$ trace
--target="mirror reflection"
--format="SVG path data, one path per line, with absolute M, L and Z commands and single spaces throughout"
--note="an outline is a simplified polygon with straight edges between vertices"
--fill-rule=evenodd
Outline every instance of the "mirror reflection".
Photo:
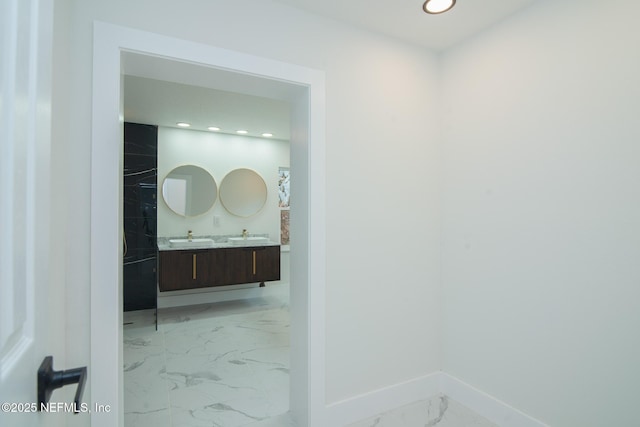
M 172 211 L 181 216 L 190 217 L 201 215 L 210 210 L 214 204 L 218 196 L 218 192 L 217 185 L 214 179 L 207 171 L 200 167 L 193 165 L 185 165 L 177 167 L 170 172 L 163 181 L 162 190 L 162 195 L 165 202 Z
M 226 175 L 223 180 L 220 187 L 220 200 L 227 211 L 234 215 L 242 217 L 249 217 L 259 212 L 266 203 L 267 195 L 267 189 L 265 181 L 259 174 L 252 170 L 243 168 L 233 170 Z

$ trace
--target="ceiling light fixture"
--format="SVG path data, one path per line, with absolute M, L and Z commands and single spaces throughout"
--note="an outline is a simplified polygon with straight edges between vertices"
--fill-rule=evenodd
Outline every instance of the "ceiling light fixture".
M 236 133 L 241 134 L 246 134 L 249 132 L 246 130 L 237 130 Z
M 208 130 L 213 131 L 220 131 L 220 128 L 219 127 L 211 126 L 207 128 Z
M 270 138 L 268 137 L 273 137 L 273 134 L 271 133 L 262 133 L 262 136 L 265 137 Z
M 423 9 L 426 13 L 431 14 L 439 14 L 447 11 L 451 9 L 455 4 L 457 0 L 426 0 L 423 5 Z
M 184 122 L 180 122 L 176 123 L 178 125 L 176 126 L 183 127 L 188 127 L 192 126 L 188 123 Z

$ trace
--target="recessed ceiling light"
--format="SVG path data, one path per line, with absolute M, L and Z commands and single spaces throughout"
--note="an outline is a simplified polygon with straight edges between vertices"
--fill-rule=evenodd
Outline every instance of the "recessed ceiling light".
M 246 130 L 237 130 L 236 133 L 241 134 L 246 134 L 249 132 Z
M 207 128 L 209 129 L 207 130 L 214 131 L 220 131 L 220 128 L 219 127 L 211 126 Z
M 447 11 L 451 9 L 455 4 L 457 0 L 426 0 L 423 5 L 423 9 L 426 13 L 431 14 L 439 14 Z
M 184 122 L 176 122 L 177 126 L 182 127 L 190 127 L 191 125 L 191 124 Z
M 265 137 L 270 138 L 268 137 L 273 137 L 273 134 L 271 133 L 262 133 L 262 136 Z

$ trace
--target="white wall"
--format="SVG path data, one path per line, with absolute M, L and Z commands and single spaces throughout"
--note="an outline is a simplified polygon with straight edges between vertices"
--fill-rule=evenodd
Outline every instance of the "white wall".
M 76 236 L 89 235 L 92 25 L 94 19 L 159 33 L 301 65 L 326 71 L 327 139 L 327 327 L 327 402 L 333 402 L 435 372 L 440 368 L 438 160 L 435 108 L 437 69 L 435 56 L 421 49 L 300 12 L 277 3 L 252 0 L 194 0 L 182 2 L 149 0 L 133 2 L 123 0 L 75 2 L 70 73 L 64 81 L 71 86 L 69 117 L 74 121 L 69 133 L 67 151 L 74 168 L 68 187 L 69 203 L 75 207 L 68 218 Z M 73 244 L 74 255 L 68 288 L 77 304 L 69 313 L 69 322 L 78 327 L 70 348 L 79 358 L 89 361 L 89 239 L 77 239 Z
M 640 322 L 640 134 L 637 115 L 640 110 L 640 30 L 637 19 L 640 9 L 638 2 L 616 0 L 611 2 L 585 1 L 539 1 L 526 10 L 443 55 L 443 148 L 444 158 L 443 193 L 444 371 L 553 426 L 571 427 L 640 425 L 636 407 L 640 381 L 638 329 Z
M 163 127 L 158 128 L 158 189 L 162 187 L 163 180 L 173 168 L 188 164 L 200 166 L 212 175 L 219 189 L 224 177 L 234 169 L 247 168 L 256 171 L 263 179 L 267 187 L 267 200 L 262 210 L 253 216 L 246 218 L 236 216 L 229 213 L 218 198 L 210 211 L 195 217 L 183 217 L 170 210 L 159 193 L 158 210 L 158 236 L 167 237 L 186 236 L 188 230 L 192 230 L 194 236 L 207 235 L 240 235 L 243 229 L 247 229 L 250 234 L 268 234 L 271 240 L 279 243 L 280 227 L 280 209 L 278 205 L 278 167 L 289 167 L 289 142 L 284 141 Z M 218 221 L 214 223 L 214 217 L 218 217 Z

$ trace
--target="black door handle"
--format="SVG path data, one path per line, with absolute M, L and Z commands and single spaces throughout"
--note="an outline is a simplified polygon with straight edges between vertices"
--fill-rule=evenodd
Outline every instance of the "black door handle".
M 38 370 L 37 376 L 38 378 L 38 410 L 41 410 L 42 406 L 48 403 L 52 393 L 55 389 L 60 388 L 66 385 L 78 383 L 78 386 L 75 394 L 74 405 L 74 411 L 76 414 L 80 412 L 81 400 L 86 381 L 87 373 L 87 368 L 85 367 L 62 371 L 53 371 L 53 356 L 45 357 Z

